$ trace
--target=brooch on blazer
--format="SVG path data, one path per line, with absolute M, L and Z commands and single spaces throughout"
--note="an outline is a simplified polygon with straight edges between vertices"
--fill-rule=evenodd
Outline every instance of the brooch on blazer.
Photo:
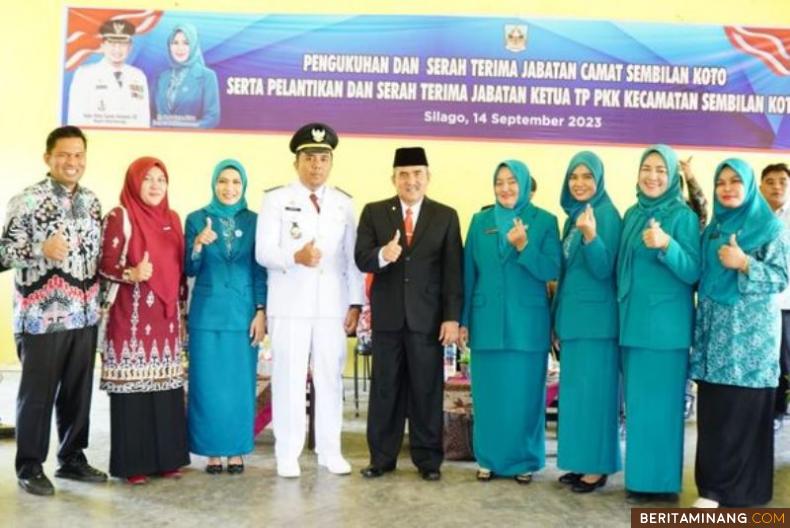
M 237 229 L 234 231 L 234 235 L 238 238 L 240 238 L 243 236 L 243 232 L 241 229 Z
M 301 230 L 297 222 L 293 221 L 289 231 L 293 239 L 297 239 L 301 238 L 302 234 Z

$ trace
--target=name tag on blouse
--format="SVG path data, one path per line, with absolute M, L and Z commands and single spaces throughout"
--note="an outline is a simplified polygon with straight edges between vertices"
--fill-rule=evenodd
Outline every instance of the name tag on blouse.
M 485 230 L 485 234 L 489 235 L 498 233 L 499 230 L 496 228 L 490 228 Z

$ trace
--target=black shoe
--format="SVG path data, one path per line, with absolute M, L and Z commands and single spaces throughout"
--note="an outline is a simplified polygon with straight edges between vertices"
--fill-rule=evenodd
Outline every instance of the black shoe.
M 679 498 L 677 493 L 664 493 L 636 492 L 627 490 L 626 501 L 632 504 L 641 504 L 657 502 L 677 502 Z
M 205 468 L 206 473 L 213 475 L 220 474 L 222 473 L 223 469 L 223 468 L 222 464 L 207 464 Z M 229 473 L 230 471 L 230 464 L 228 467 Z
M 96 469 L 89 465 L 86 460 L 77 459 L 77 460 L 65 463 L 58 468 L 55 473 L 55 477 L 69 479 L 82 482 L 86 482 L 99 483 L 107 481 L 107 474 Z
M 419 472 L 423 480 L 430 481 L 437 481 L 441 479 L 441 473 L 439 469 L 431 470 L 433 469 L 420 469 Z
M 52 484 L 43 472 L 40 472 L 28 478 L 18 477 L 18 483 L 21 488 L 30 494 L 42 496 L 49 496 L 54 495 L 55 490 Z
M 570 485 L 574 485 L 584 474 L 578 473 L 569 472 L 562 475 L 558 478 L 558 481 L 563 484 Z
M 607 479 L 607 475 L 603 475 L 594 482 L 590 483 L 586 482 L 580 478 L 571 488 L 571 491 L 578 493 L 587 493 L 591 492 L 600 487 L 603 487 L 606 483 Z
M 395 467 L 382 467 L 376 466 L 371 464 L 360 471 L 361 475 L 366 478 L 377 478 L 383 476 L 385 473 L 394 471 Z
M 244 465 L 243 463 L 237 464 L 231 464 L 229 463 L 227 467 L 227 472 L 230 474 L 240 474 L 244 472 Z

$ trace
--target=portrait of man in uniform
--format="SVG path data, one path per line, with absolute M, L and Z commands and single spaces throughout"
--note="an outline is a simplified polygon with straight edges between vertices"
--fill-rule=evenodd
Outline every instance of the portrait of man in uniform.
M 67 122 L 71 125 L 140 128 L 148 128 L 150 124 L 150 108 L 148 82 L 143 71 L 126 63 L 132 48 L 132 37 L 135 33 L 135 26 L 126 20 L 111 19 L 102 24 L 99 29 L 102 40 L 101 50 L 103 55 L 102 59 L 97 62 L 80 66 L 75 72 L 69 89 Z

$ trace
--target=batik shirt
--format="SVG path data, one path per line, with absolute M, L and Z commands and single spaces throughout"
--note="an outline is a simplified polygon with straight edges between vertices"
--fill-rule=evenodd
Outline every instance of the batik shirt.
M 13 330 L 15 334 L 42 334 L 87 327 L 97 324 L 99 317 L 99 287 L 97 269 L 100 245 L 101 214 L 99 201 L 95 194 L 79 185 L 73 193 L 51 179 L 51 177 L 29 187 L 11 199 L 0 243 L 0 265 L 16 270 L 15 278 Z M 63 235 L 69 246 L 68 256 L 62 261 L 48 260 L 42 253 L 42 243 L 63 227 Z

